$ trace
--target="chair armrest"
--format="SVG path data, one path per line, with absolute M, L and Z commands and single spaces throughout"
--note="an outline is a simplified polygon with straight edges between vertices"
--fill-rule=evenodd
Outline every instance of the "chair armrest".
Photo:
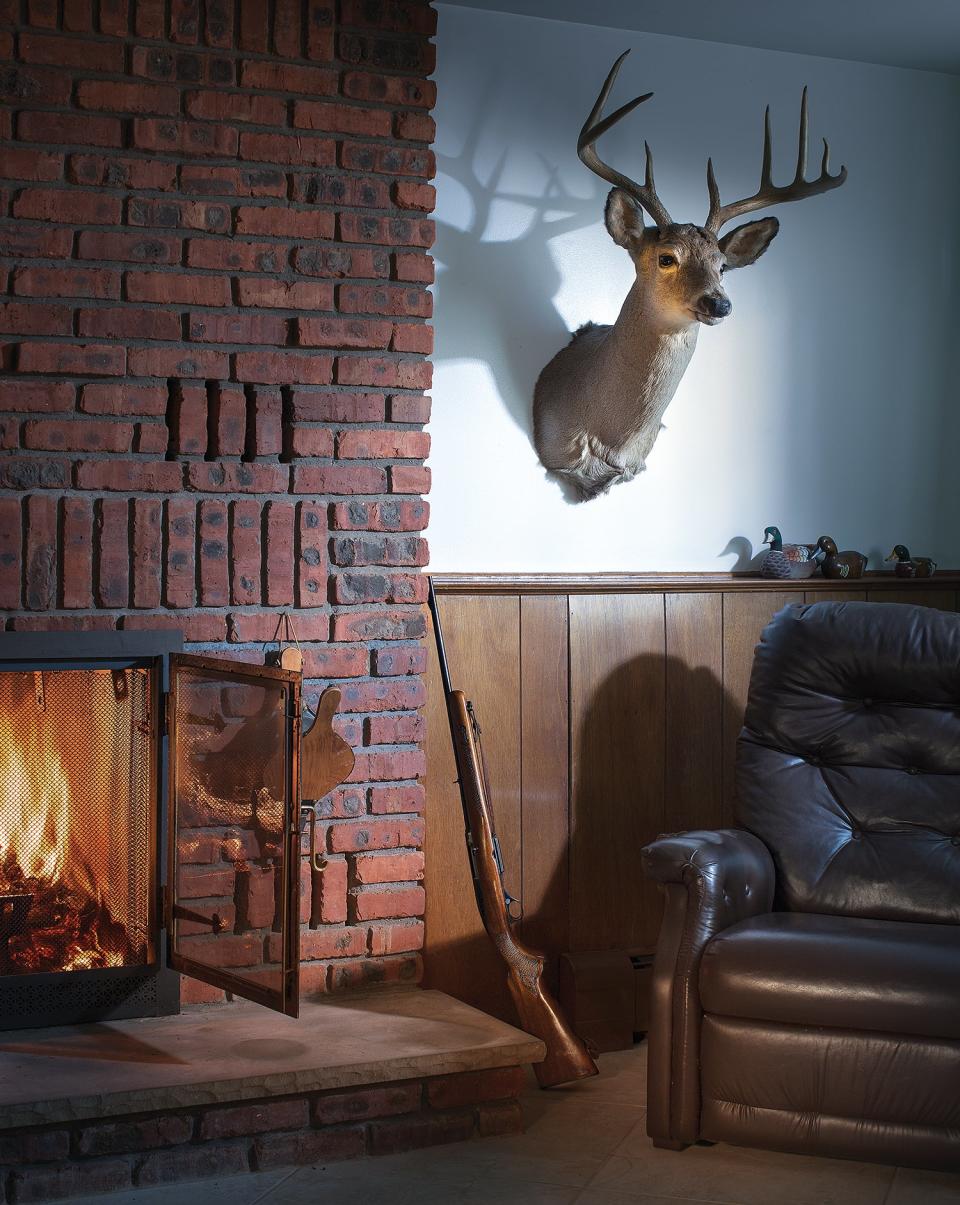
M 751 833 L 738 829 L 696 830 L 664 835 L 641 849 L 641 866 L 647 877 L 664 884 L 681 884 L 695 892 L 706 940 L 738 921 L 771 911 L 775 878 L 773 861 L 765 845 Z
M 641 850 L 641 865 L 646 876 L 662 884 L 665 896 L 664 914 L 654 964 L 651 991 L 648 1057 L 648 1134 L 663 1145 L 690 1144 L 699 1137 L 700 1091 L 699 1081 L 701 1013 L 699 990 L 699 968 L 705 946 L 718 933 L 744 919 L 771 911 L 776 873 L 770 853 L 760 840 L 744 830 L 722 829 L 664 835 Z

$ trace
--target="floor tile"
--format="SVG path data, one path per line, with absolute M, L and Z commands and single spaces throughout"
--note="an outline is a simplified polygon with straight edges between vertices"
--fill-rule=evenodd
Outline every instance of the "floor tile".
M 600 1056 L 601 1076 L 565 1088 L 541 1091 L 532 1077 L 523 1098 L 526 1133 L 447 1145 L 398 1155 L 183 1184 L 98 1197 L 75 1199 L 68 1205 L 368 1205 L 896 1205 L 960 1205 L 960 1176 L 737 1148 L 723 1144 L 677 1152 L 656 1150 L 645 1134 L 646 1051 L 642 1048 Z
M 629 1194 L 642 1200 L 643 1194 L 738 1205 L 770 1205 L 773 1201 L 791 1205 L 882 1205 L 895 1169 L 878 1165 L 739 1148 L 723 1144 L 691 1147 L 681 1152 L 656 1149 L 645 1133 L 645 1124 L 640 1122 L 610 1157 L 590 1184 L 590 1188 L 605 1188 Z
M 630 1050 L 605 1053 L 598 1057 L 599 1075 L 540 1093 L 547 1099 L 564 1099 L 617 1101 L 641 1107 L 645 1105 L 647 1075 L 646 1042 Z
M 898 1168 L 884 1205 L 958 1205 L 960 1201 L 960 1174 L 942 1173 L 912 1169 Z
M 326 1179 L 345 1187 L 384 1180 L 394 1186 L 427 1181 L 442 1185 L 448 1193 L 457 1185 L 476 1193 L 484 1185 L 488 1194 L 502 1193 L 504 1202 L 511 1199 L 509 1193 L 527 1191 L 527 1186 L 580 1189 L 598 1173 L 607 1157 L 645 1114 L 641 1107 L 559 1098 L 550 1093 L 539 1093 L 525 1100 L 526 1133 L 428 1148 L 400 1155 L 332 1164 L 323 1171 Z M 296 1201 L 297 1182 L 292 1182 L 267 1196 L 268 1205 L 286 1205 L 287 1200 Z M 564 1201 L 573 1199 L 570 1192 L 557 1198 Z M 303 1180 L 305 1172 L 298 1172 L 296 1180 Z
M 470 1163 L 496 1179 L 513 1178 L 519 1180 L 584 1187 L 599 1171 L 607 1158 L 645 1115 L 644 1108 L 588 1099 L 555 1099 L 552 1095 L 543 1093 L 524 1102 L 526 1130 L 523 1134 L 475 1142 L 469 1149 Z M 437 1151 L 438 1159 L 454 1170 L 463 1159 L 451 1146 Z
M 384 1159 L 366 1159 L 352 1165 L 354 1173 L 348 1177 L 333 1175 L 334 1167 L 303 1168 L 264 1198 L 262 1205 L 324 1205 L 335 1202 L 339 1205 L 463 1205 L 573 1205 L 579 1188 L 531 1182 L 512 1182 L 481 1177 L 473 1179 L 468 1172 L 456 1181 L 426 1174 L 422 1164 L 410 1163 L 406 1171 L 383 1171 Z
M 640 1195 L 628 1194 L 600 1187 L 596 1188 L 588 1186 L 575 1199 L 574 1205 L 704 1205 L 703 1201 L 688 1201 L 681 1198 L 673 1197 Z M 780 1202 L 780 1205 L 790 1205 L 785 1202 Z
M 281 1170 L 179 1183 L 116 1193 L 70 1198 L 69 1205 L 254 1205 L 270 1190 L 294 1174 L 290 1168 Z

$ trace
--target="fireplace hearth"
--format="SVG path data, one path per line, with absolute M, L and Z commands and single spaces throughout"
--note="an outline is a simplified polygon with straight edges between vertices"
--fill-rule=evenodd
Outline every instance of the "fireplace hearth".
M 296 1016 L 298 991 L 299 785 L 298 776 L 299 678 L 285 670 L 180 654 L 180 633 L 158 632 L 72 634 L 0 632 L 0 1028 L 8 1029 L 172 1013 L 180 1009 L 177 971 Z

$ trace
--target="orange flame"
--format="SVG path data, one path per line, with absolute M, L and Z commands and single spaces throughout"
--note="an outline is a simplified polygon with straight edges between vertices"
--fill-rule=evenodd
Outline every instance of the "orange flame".
M 24 910 L 14 932 L 0 932 L 0 974 L 95 969 L 141 961 L 123 924 L 115 919 L 109 903 L 111 892 L 110 862 L 113 834 L 103 834 L 98 844 L 92 838 L 94 793 L 90 783 L 90 766 L 110 763 L 109 751 L 101 746 L 106 737 L 93 728 L 65 725 L 59 714 L 37 702 L 29 689 L 31 674 L 0 674 L 0 893 L 19 898 Z M 109 699 L 109 675 L 89 673 L 90 720 Z M 122 808 L 103 807 L 100 799 L 100 825 L 122 826 Z M 79 670 L 49 675 L 53 695 L 56 677 L 72 678 Z
M 47 726 L 19 727 L 16 735 L 10 716 L 0 714 L 0 848 L 6 858 L 12 857 L 25 877 L 48 880 L 61 876 L 68 866 L 70 786 L 58 752 L 51 739 Z M 0 886 L 9 888 L 10 884 L 4 883 L 0 869 Z

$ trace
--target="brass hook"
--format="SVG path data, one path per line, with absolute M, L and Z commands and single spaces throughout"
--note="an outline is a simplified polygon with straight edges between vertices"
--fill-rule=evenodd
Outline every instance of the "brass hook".
M 317 818 L 315 806 L 307 805 L 301 805 L 301 835 L 303 831 L 304 820 L 310 827 L 310 861 L 311 869 L 319 872 L 324 869 L 326 862 L 325 857 L 317 852 L 316 846 Z M 307 813 L 306 818 L 303 813 Z

